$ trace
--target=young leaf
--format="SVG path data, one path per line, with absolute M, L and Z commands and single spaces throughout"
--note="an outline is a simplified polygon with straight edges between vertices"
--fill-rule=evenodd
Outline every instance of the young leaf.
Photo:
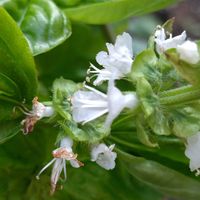
M 142 143 L 147 146 L 152 147 L 158 147 L 158 144 L 155 142 L 151 141 L 150 136 L 149 136 L 147 131 L 145 129 L 145 125 L 141 122 L 145 120 L 141 117 L 138 117 L 137 122 L 136 120 L 137 134 L 138 138 L 140 141 Z
M 184 137 L 185 138 L 192 135 L 197 133 L 198 132 L 200 128 L 200 124 L 199 120 L 200 112 L 196 109 L 198 108 L 187 107 L 186 108 L 178 109 L 172 112 L 173 124 L 173 128 L 174 134 L 180 137 Z
M 59 125 L 60 123 L 62 129 L 64 130 L 65 134 L 67 134 L 69 135 L 76 141 L 84 142 L 93 143 L 97 142 L 101 140 L 105 137 L 108 136 L 109 132 L 104 128 L 104 126 L 103 122 L 100 122 L 96 120 L 95 122 L 84 124 L 86 125 L 79 125 L 72 121 L 59 122 Z
M 166 56 L 172 63 L 176 70 L 179 72 L 180 76 L 186 80 L 190 83 L 194 85 L 199 85 L 200 83 L 200 65 L 199 63 L 195 64 L 190 64 L 184 61 L 180 60 L 179 55 L 176 51 L 175 49 L 171 49 L 165 52 Z
M 151 87 L 151 86 L 147 80 L 143 77 L 139 78 L 138 78 L 137 82 L 137 86 L 136 91 L 140 101 L 141 105 L 142 108 L 145 114 L 145 117 L 147 117 L 151 115 L 154 111 L 155 106 L 159 105 L 158 104 L 158 98 L 154 93 Z
M 149 125 L 154 132 L 158 135 L 170 135 L 171 133 L 168 120 L 163 113 L 161 107 L 155 107 L 154 112 L 149 116 L 147 120 Z
M 152 87 L 160 87 L 161 83 L 161 74 L 158 70 L 156 65 L 158 60 L 153 49 L 147 49 L 143 51 L 138 55 L 137 55 L 132 65 L 132 69 L 130 75 L 131 80 L 135 83 L 136 82 L 138 78 L 143 77 L 147 80 L 152 84 Z
M 0 5 L 4 7 L 16 21 L 24 34 L 25 35 L 34 56 L 46 52 L 60 44 L 68 38 L 71 34 L 71 27 L 69 22 L 67 18 L 59 8 L 50 0 L 33 0 L 29 1 L 27 0 L 23 1 L 13 0 L 3 1 L 5 0 L 0 0 Z
M 170 32 L 171 34 L 173 30 L 173 26 L 175 19 L 174 17 L 170 19 L 165 22 L 162 26 L 164 28 L 165 32 L 169 34 Z

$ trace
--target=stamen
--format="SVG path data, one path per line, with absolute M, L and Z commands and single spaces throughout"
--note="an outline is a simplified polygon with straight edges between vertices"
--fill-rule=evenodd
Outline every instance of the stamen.
M 103 93 L 85 84 L 84 87 L 87 88 L 87 89 L 92 91 L 96 93 L 97 94 L 98 94 L 104 98 L 108 98 L 106 97 L 108 96 Z
M 86 78 L 86 82 L 90 83 L 90 77 L 87 76 Z
M 55 158 L 53 158 L 48 164 L 44 166 L 38 174 L 37 173 L 36 179 L 39 180 L 39 177 L 42 173 L 44 171 L 57 159 Z
M 103 115 L 108 112 L 108 109 L 104 109 L 104 110 L 101 111 L 103 112 L 99 112 L 95 115 L 92 115 L 90 118 L 83 122 L 82 121 L 82 125 L 83 125 L 89 122 L 90 121 L 91 121 Z

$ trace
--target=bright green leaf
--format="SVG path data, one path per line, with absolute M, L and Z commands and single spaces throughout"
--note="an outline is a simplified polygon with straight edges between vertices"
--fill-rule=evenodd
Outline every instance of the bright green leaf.
M 64 41 L 71 35 L 71 31 L 70 24 L 67 18 L 59 8 L 50 0 L 33 0 L 29 1 L 27 0 L 21 1 L 15 0 L 3 1 L 5 0 L 0 0 L 0 4 L 5 8 L 16 21 L 24 34 L 34 55 L 40 54 L 50 50 L 60 44 Z
M 30 101 L 36 93 L 37 82 L 36 81 L 36 72 L 33 58 L 30 51 L 26 41 L 22 33 L 15 23 L 13 19 L 7 14 L 3 8 L 0 8 L 0 66 L 0 81 L 2 82 L 1 89 L 3 89 L 5 95 L 5 92 L 9 94 L 6 95 L 10 96 L 11 94 L 15 96 L 21 97 L 20 101 L 21 100 L 25 99 L 26 101 Z M 9 91 L 5 91 L 5 89 L 8 90 L 9 88 Z M 4 85 L 2 84 L 6 84 L 6 86 Z
M 108 0 L 106 1 L 96 1 L 83 5 L 85 4 L 75 7 L 69 8 L 64 10 L 67 16 L 71 19 L 75 21 L 78 21 L 93 24 L 102 24 L 109 23 L 115 21 L 120 20 L 127 17 L 134 16 L 142 15 L 148 13 L 161 9 L 168 6 L 169 5 L 176 2 L 176 0 L 153 0 L 155 1 L 147 0 L 139 0 L 141 1 L 135 0 Z

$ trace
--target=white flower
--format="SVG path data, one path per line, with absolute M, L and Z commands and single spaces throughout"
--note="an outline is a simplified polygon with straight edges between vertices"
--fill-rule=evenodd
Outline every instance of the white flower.
M 84 86 L 89 90 L 87 91 L 82 91 L 80 90 L 75 93 L 72 97 L 72 113 L 74 121 L 85 124 L 86 123 L 95 119 L 107 113 L 108 113 L 105 124 L 105 128 L 109 128 L 112 123 L 112 122 L 120 113 L 124 108 L 133 108 L 137 106 L 138 102 L 137 96 L 134 94 L 129 94 L 123 95 L 121 91 L 115 87 L 114 82 L 114 80 L 110 80 L 109 82 L 107 95 L 95 89 L 88 86 Z
M 117 156 L 118 155 L 114 152 L 111 151 L 113 150 L 115 145 L 114 144 L 108 147 L 103 143 L 102 143 L 94 146 L 93 147 L 91 151 L 91 161 L 93 161 L 97 163 L 98 165 L 107 170 L 110 170 L 115 168 L 115 160 Z
M 33 100 L 32 112 L 31 110 L 30 114 L 35 116 L 39 118 L 37 119 L 40 119 L 44 117 L 49 117 L 53 115 L 54 111 L 54 109 L 50 106 L 46 106 L 43 104 L 39 102 L 38 101 L 38 97 L 35 97 Z
M 200 132 L 197 133 L 197 134 L 190 136 L 187 138 L 187 143 L 186 147 L 185 154 L 190 160 L 189 166 L 191 171 L 195 171 L 195 170 L 197 171 L 197 175 L 199 175 L 200 163 Z
M 182 34 L 175 37 L 172 37 L 171 33 L 169 38 L 166 37 L 166 36 L 164 28 L 159 27 L 159 29 L 157 29 L 154 35 L 156 44 L 156 48 L 157 52 L 161 54 L 162 53 L 169 49 L 174 48 L 178 47 L 177 46 L 177 45 L 181 45 L 185 40 L 187 36 L 186 37 L 186 32 L 184 31 L 183 30 Z
M 131 68 L 133 60 L 132 44 L 132 40 L 131 36 L 127 33 L 124 32 L 122 35 L 118 35 L 115 44 L 106 43 L 107 49 L 108 49 L 108 53 L 104 51 L 99 52 L 96 57 L 96 61 L 101 65 L 104 67 L 100 70 L 93 65 L 91 64 L 90 68 L 88 71 L 89 74 L 94 74 L 94 76 L 98 76 L 97 77 L 93 84 L 98 85 L 102 83 L 103 81 L 111 79 L 119 79 L 123 77 L 131 71 Z
M 190 41 L 186 41 L 182 44 L 177 46 L 177 51 L 180 55 L 180 59 L 187 62 L 191 64 L 195 64 L 199 62 L 200 61 L 200 57 L 197 44 L 194 42 Z
M 21 123 L 23 126 L 23 130 L 22 130 L 24 134 L 27 134 L 33 131 L 34 126 L 38 120 L 42 119 L 44 117 L 49 117 L 53 115 L 54 114 L 54 110 L 53 107 L 49 106 L 45 106 L 45 105 L 39 102 L 38 101 L 38 97 L 35 97 L 32 102 L 33 103 L 32 108 L 32 110 L 28 112 L 23 112 L 27 115 L 26 117 Z
M 51 175 L 51 193 L 52 195 L 55 191 L 57 183 L 61 174 L 62 170 L 64 171 L 64 177 L 65 181 L 67 177 L 66 168 L 66 161 L 69 161 L 72 167 L 77 168 L 84 165 L 84 164 L 77 160 L 77 156 L 79 155 L 73 153 L 72 149 L 73 141 L 68 137 L 63 138 L 60 143 L 60 148 L 57 149 L 52 152 L 52 154 L 54 158 L 43 168 L 42 169 L 36 177 L 38 180 L 40 175 L 44 170 L 45 170 L 52 164 L 54 163 Z

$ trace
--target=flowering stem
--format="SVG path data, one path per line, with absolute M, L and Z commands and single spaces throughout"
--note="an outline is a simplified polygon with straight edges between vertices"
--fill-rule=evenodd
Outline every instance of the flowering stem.
M 194 86 L 188 85 L 190 86 L 185 86 L 175 89 L 162 92 L 159 96 L 160 96 L 160 103 L 166 105 L 173 105 L 177 104 L 188 103 L 192 101 L 199 100 L 200 100 L 200 87 Z

